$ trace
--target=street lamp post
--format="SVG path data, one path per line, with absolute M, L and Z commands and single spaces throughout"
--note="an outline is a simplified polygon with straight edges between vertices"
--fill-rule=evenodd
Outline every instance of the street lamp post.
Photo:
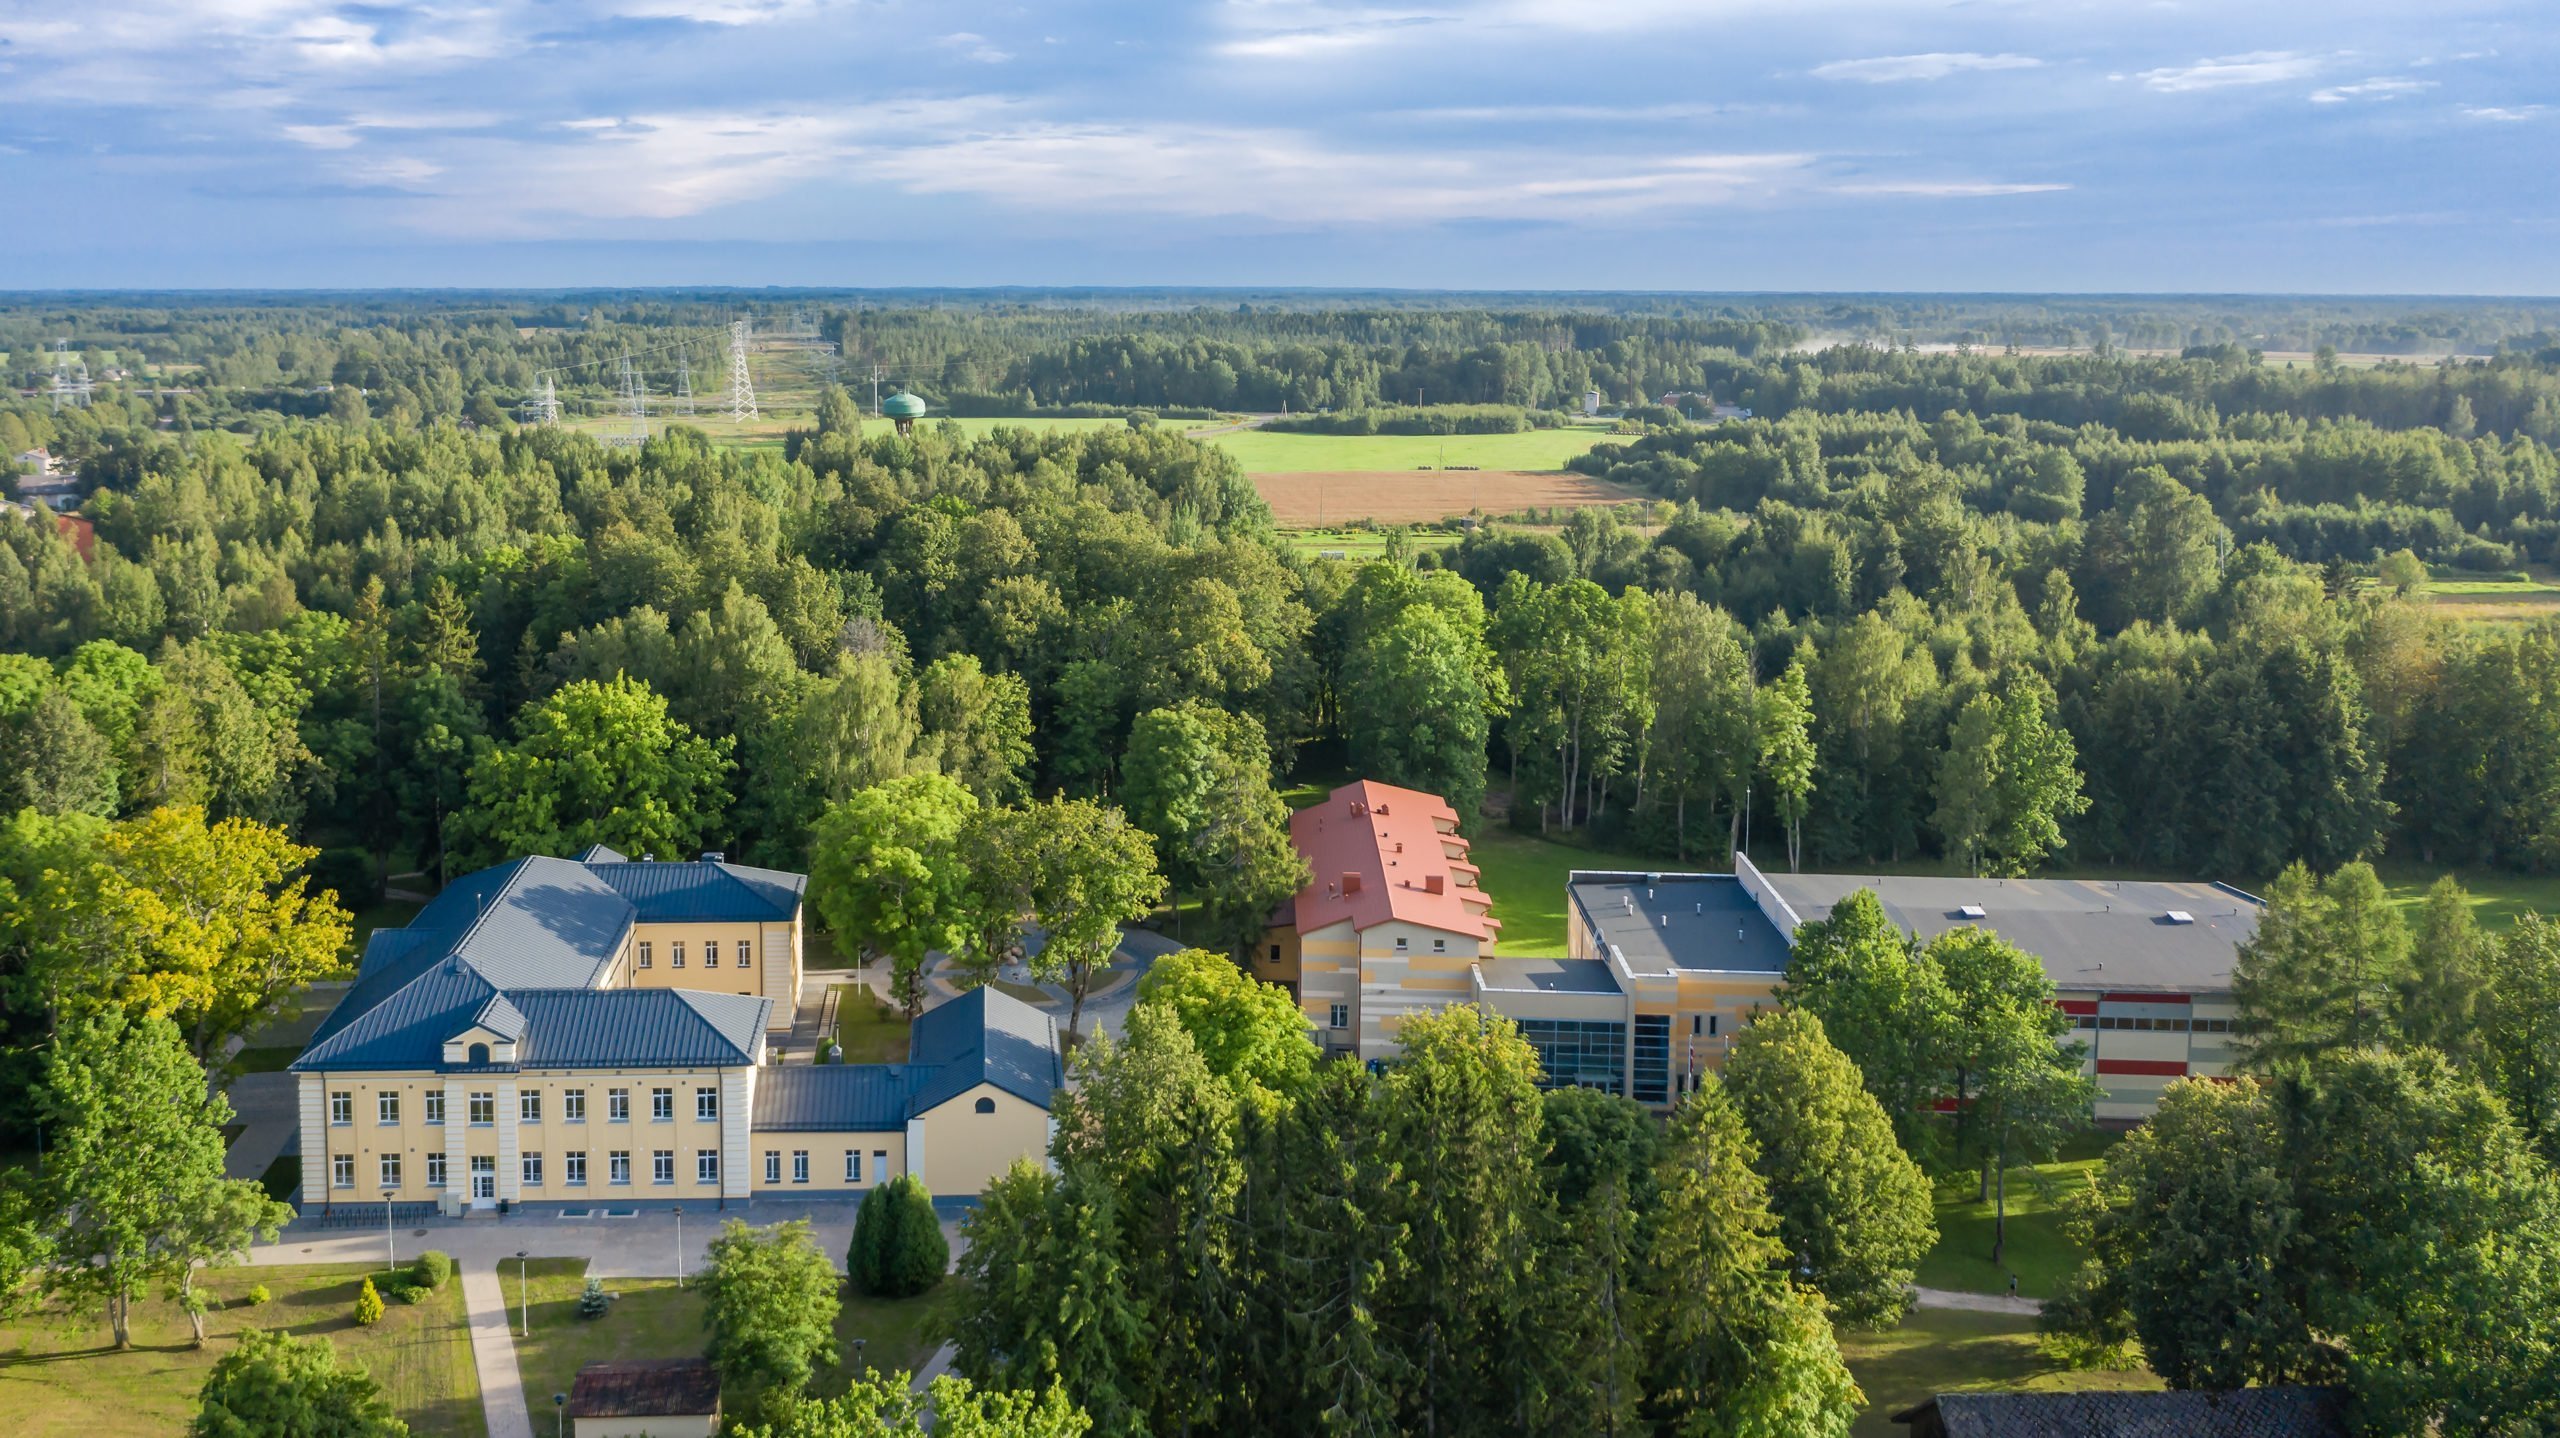
M 560 1438 L 565 1432 L 565 1404 L 569 1395 L 565 1393 L 555 1393 L 554 1397 L 556 1418 L 555 1425 L 555 1438 Z
M 396 1240 L 394 1235 L 392 1205 L 397 1189 L 386 1185 L 382 1190 L 385 1205 L 386 1243 L 386 1271 L 396 1270 Z
M 868 1340 L 858 1336 L 853 1341 L 857 1369 L 863 1375 L 867 1375 L 869 1370 L 864 1358 L 864 1351 Z
M 679 1204 L 673 1207 L 676 1226 L 676 1276 L 679 1289 L 684 1288 L 685 1268 L 685 1254 L 682 1231 L 683 1207 Z
M 521 1323 L 522 1331 L 521 1336 L 530 1337 L 529 1316 L 529 1274 L 527 1262 L 528 1255 L 526 1250 L 519 1250 L 515 1256 L 519 1259 L 520 1271 L 520 1298 L 522 1319 Z

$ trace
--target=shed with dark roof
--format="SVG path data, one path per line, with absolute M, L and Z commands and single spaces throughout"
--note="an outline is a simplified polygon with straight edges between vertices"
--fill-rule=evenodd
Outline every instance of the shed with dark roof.
M 1910 1438 L 2349 1438 L 2344 1390 L 2331 1387 L 2289 1385 L 2217 1391 L 1944 1394 L 1892 1415 L 1895 1422 L 1909 1426 Z
M 595 1361 L 582 1365 L 574 1379 L 566 1409 L 578 1438 L 684 1438 L 716 1434 L 719 1428 L 721 1384 L 716 1368 L 702 1358 Z

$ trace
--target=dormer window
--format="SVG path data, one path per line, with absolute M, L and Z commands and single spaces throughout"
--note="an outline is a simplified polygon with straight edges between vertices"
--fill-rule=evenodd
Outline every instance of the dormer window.
M 476 1066 L 484 1066 L 490 1064 L 490 1047 L 485 1043 L 471 1043 L 467 1049 L 467 1063 Z

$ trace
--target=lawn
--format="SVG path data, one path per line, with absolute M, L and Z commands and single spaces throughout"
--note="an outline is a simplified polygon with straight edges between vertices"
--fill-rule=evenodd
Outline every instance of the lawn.
M 2158 1389 L 2164 1385 L 2148 1371 L 2074 1370 L 2057 1365 L 2038 1349 L 2033 1320 L 2012 1315 L 1921 1309 L 1910 1314 L 1899 1328 L 1883 1332 L 1839 1332 L 1842 1351 L 1867 1400 L 1850 1432 L 1858 1438 L 1904 1438 L 1909 1430 L 1891 1422 L 1889 1415 L 1941 1392 Z
M 1344 436 L 1273 433 L 1263 429 L 1238 431 L 1204 440 L 1233 454 L 1249 474 L 1360 471 L 1404 471 L 1456 465 L 1503 471 L 1554 471 L 1611 435 L 1597 428 L 1531 430 L 1513 434 L 1433 436 Z
M 2491 575 L 2439 569 L 2424 587 L 2424 596 L 2443 616 L 2467 622 L 2525 622 L 2560 616 L 2560 580 L 2551 569 L 2534 569 Z
M 1281 535 L 1281 542 L 1293 551 L 1312 557 L 1322 557 L 1335 551 L 1348 560 L 1361 561 L 1385 558 L 1391 537 L 1388 530 L 1373 528 L 1349 529 L 1290 529 Z M 1459 541 L 1458 536 L 1437 530 L 1421 530 L 1406 535 L 1410 553 L 1417 555 L 1426 550 L 1453 548 Z
M 2468 892 L 2476 919 L 2489 931 L 2502 932 L 2525 912 L 2560 916 L 2560 876 L 2474 871 L 2453 874 Z M 2393 902 L 2412 922 L 2430 887 L 2444 871 L 2415 864 L 2386 863 L 2378 867 Z
M 1489 826 L 1473 843 L 1471 860 L 1481 868 L 1480 884 L 1492 901 L 1492 916 L 1503 924 L 1495 951 L 1498 956 L 1561 956 L 1567 952 L 1566 885 L 1568 874 L 1575 869 L 1658 872 L 1677 867 L 1660 858 L 1595 849 Z
M 909 1029 L 904 1019 L 863 985 L 841 984 L 833 986 L 837 1001 L 837 1042 L 842 1046 L 845 1063 L 900 1063 L 908 1057 Z
M 703 1352 L 707 1338 L 699 1288 L 678 1288 L 672 1279 L 607 1280 L 606 1292 L 616 1295 L 603 1318 L 585 1319 L 577 1311 L 586 1266 L 584 1260 L 536 1260 L 530 1264 L 531 1338 L 517 1338 L 517 1356 L 529 1407 L 537 1419 L 553 1410 L 552 1394 L 567 1392 L 579 1367 L 588 1362 L 625 1358 L 694 1356 Z M 837 1349 L 849 1362 L 854 1338 L 865 1339 L 864 1362 L 881 1369 L 912 1371 L 922 1366 L 939 1344 L 930 1334 L 934 1318 L 962 1292 L 961 1284 L 947 1282 L 930 1295 L 910 1300 L 873 1300 L 844 1293 L 836 1328 Z M 843 1392 L 852 1376 L 842 1364 L 819 1370 L 814 1386 L 823 1397 Z M 502 1284 L 514 1312 L 521 1312 L 524 1297 L 514 1265 L 502 1265 Z
M 351 1316 L 364 1265 L 224 1269 L 209 1276 L 206 1286 L 224 1303 L 208 1316 L 209 1345 L 191 1349 L 187 1322 L 174 1306 L 155 1297 L 136 1306 L 133 1349 L 119 1354 L 108 1346 L 105 1322 L 43 1313 L 0 1325 L 0 1406 L 17 1432 L 117 1438 L 165 1435 L 185 1429 L 206 1373 L 242 1330 L 274 1327 L 301 1336 L 326 1335 L 344 1358 L 360 1362 L 382 1386 L 393 1407 L 421 1434 L 485 1436 L 486 1431 L 458 1281 L 415 1306 L 390 1298 L 383 1320 L 372 1328 L 357 1328 Z M 254 1284 L 265 1284 L 274 1296 L 268 1305 L 251 1307 L 243 1297 Z
M 2084 1184 L 2122 1134 L 2107 1130 L 2093 1130 L 2065 1148 L 2056 1162 L 2011 1168 L 2007 1177 L 2007 1239 L 2002 1266 L 1989 1261 L 1995 1215 L 1992 1201 L 1975 1197 L 1978 1185 L 1969 1177 L 1936 1188 L 1936 1219 L 1941 1234 L 1937 1246 L 1922 1260 L 1916 1280 L 1922 1287 L 2005 1295 L 2010 1273 L 2017 1274 L 2019 1295 L 2040 1300 L 2055 1296 L 2082 1256 L 2064 1236 L 2058 1205 L 2064 1195 Z

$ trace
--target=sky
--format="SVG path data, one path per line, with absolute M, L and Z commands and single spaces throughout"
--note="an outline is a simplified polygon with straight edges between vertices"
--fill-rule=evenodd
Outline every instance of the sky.
M 0 288 L 700 285 L 1273 285 L 1443 288 L 2560 294 L 2560 14 L 2549 0 L 1341 0 L 432 0 L 0 0 Z

